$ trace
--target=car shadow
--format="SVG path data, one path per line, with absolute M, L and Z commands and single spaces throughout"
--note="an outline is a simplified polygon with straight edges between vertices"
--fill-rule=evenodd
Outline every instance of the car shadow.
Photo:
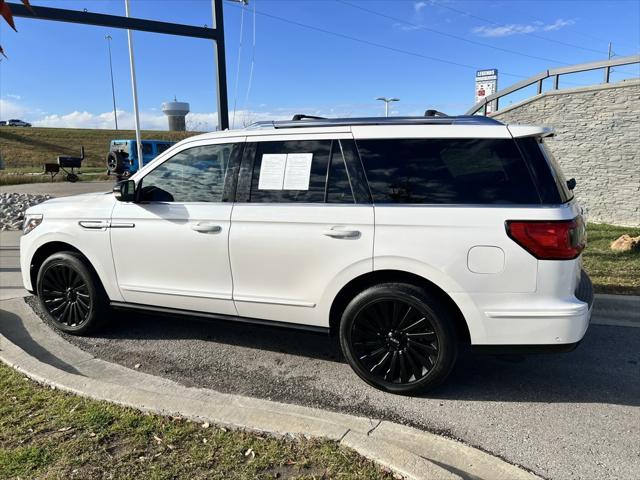
M 455 368 L 444 385 L 422 396 L 426 398 L 451 400 L 559 403 L 598 403 L 640 406 L 640 328 L 592 325 L 580 346 L 571 353 L 518 356 L 479 355 L 467 349 L 462 350 Z M 345 363 L 337 339 L 324 334 L 269 326 L 241 324 L 230 321 L 204 320 L 188 317 L 168 316 L 130 311 L 119 311 L 112 319 L 109 329 L 90 338 L 109 340 L 198 340 L 220 344 L 268 351 L 300 357 L 296 362 L 302 362 L 307 358 L 340 364 Z
M 337 339 L 322 333 L 280 327 L 221 320 L 184 316 L 173 316 L 122 310 L 110 321 L 110 328 L 102 333 L 95 333 L 96 337 L 108 339 L 128 339 L 161 340 L 165 339 L 186 340 L 198 340 L 221 343 L 229 345 L 260 349 L 292 355 L 343 363 L 342 356 Z

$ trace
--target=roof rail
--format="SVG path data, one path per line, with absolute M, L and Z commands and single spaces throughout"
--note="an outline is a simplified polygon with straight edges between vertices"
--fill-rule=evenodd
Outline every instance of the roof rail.
M 447 117 L 448 115 L 442 112 L 436 110 L 430 109 L 429 109 L 425 111 L 424 116 L 427 117 L 443 117 L 441 116 Z
M 463 115 L 461 116 L 439 116 L 405 117 L 368 117 L 346 118 L 309 118 L 302 121 L 298 120 L 284 121 L 265 121 L 257 122 L 249 126 L 248 129 L 271 128 L 279 129 L 290 128 L 321 127 L 342 126 L 360 126 L 383 125 L 503 125 L 503 123 L 493 118 L 482 116 L 471 116 Z
M 315 116 L 302 114 L 295 114 L 292 119 L 292 121 L 297 121 L 309 119 L 319 120 L 320 119 L 326 119 L 326 117 Z

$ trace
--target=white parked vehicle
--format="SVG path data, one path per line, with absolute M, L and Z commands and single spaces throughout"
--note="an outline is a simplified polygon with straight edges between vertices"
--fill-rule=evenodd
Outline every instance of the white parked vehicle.
M 292 121 L 259 123 L 246 129 L 199 135 L 176 144 L 111 192 L 54 199 L 27 210 L 21 246 L 21 265 L 25 288 L 36 293 L 53 324 L 66 332 L 84 335 L 108 320 L 108 306 L 298 327 L 338 334 L 344 355 L 357 374 L 373 386 L 391 392 L 410 393 L 432 387 L 444 380 L 452 369 L 461 343 L 483 351 L 570 351 L 582 340 L 589 323 L 593 293 L 580 258 L 586 239 L 583 218 L 571 191 L 576 181 L 567 182 L 542 142 L 553 131 L 540 127 L 504 125 L 486 117 L 426 117 L 323 119 L 296 116 Z

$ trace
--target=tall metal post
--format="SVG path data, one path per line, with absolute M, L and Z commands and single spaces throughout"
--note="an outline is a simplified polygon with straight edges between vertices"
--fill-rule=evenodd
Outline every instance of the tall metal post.
M 223 0 L 212 0 L 213 20 L 213 25 L 217 33 L 217 38 L 215 44 L 214 58 L 217 69 L 217 99 L 218 121 L 218 130 L 229 130 L 228 97 L 227 90 L 226 65 L 224 31 L 223 6 Z
M 106 38 L 108 46 L 109 62 L 110 72 L 112 92 L 113 107 L 114 113 L 115 130 L 118 130 L 117 115 L 116 101 L 115 94 L 114 81 L 112 63 L 112 57 L 110 45 L 112 39 L 111 35 L 105 35 L 105 40 Z
M 131 78 L 132 86 L 133 102 L 135 122 L 136 139 L 138 158 L 138 169 L 143 168 L 143 161 L 141 139 L 138 106 L 137 86 L 136 81 L 133 45 L 132 30 L 127 29 L 130 65 Z M 125 0 L 125 13 L 126 17 L 130 17 L 130 11 L 129 0 Z

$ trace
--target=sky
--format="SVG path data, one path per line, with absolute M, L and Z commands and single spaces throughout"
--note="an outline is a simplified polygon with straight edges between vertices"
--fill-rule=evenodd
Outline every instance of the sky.
M 616 57 L 640 53 L 640 0 L 500 0 L 249 0 L 249 5 L 224 0 L 224 12 L 230 118 L 235 128 L 259 120 L 289 118 L 295 113 L 329 116 L 383 116 L 385 106 L 375 98 L 382 96 L 401 98 L 391 109 L 391 115 L 421 115 L 429 107 L 451 114 L 462 114 L 474 104 L 474 76 L 477 69 L 498 68 L 500 89 L 547 69 L 607 58 L 609 41 Z M 45 127 L 113 128 L 114 120 L 106 34 L 110 34 L 119 128 L 133 128 L 133 109 L 126 30 L 16 18 L 17 33 L 0 21 L 0 42 L 7 56 L 0 63 L 0 119 L 19 118 Z M 168 127 L 160 104 L 175 99 L 191 103 L 186 127 L 193 130 L 214 130 L 217 119 L 214 49 L 212 41 L 134 31 L 133 38 L 142 128 L 163 130 Z M 210 0 L 131 0 L 131 16 L 200 26 L 212 24 Z M 124 0 L 30 0 L 35 9 L 40 5 L 124 16 Z M 602 71 L 568 77 L 559 85 L 566 88 L 601 82 Z M 639 64 L 614 69 L 613 81 L 640 75 Z M 532 88 L 508 99 L 509 104 L 536 92 Z

